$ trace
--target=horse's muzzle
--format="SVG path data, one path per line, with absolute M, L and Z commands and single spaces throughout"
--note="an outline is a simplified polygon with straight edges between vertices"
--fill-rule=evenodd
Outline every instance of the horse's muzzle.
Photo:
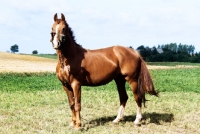
M 61 42 L 60 41 L 55 44 L 52 42 L 52 45 L 54 49 L 60 49 L 61 47 Z
M 52 35 L 52 39 L 49 41 L 52 42 L 52 45 L 54 49 L 61 49 L 59 48 L 63 45 L 61 44 L 64 44 L 66 40 L 66 36 L 63 34 L 57 34 L 52 32 L 51 35 Z

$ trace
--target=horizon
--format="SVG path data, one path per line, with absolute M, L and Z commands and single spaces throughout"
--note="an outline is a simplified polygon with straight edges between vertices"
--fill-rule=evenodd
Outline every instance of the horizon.
M 154 47 L 158 50 L 158 49 L 162 49 L 157 47 L 159 46 L 153 46 L 151 47 L 143 45 L 141 45 L 136 48 L 131 47 L 133 46 L 126 46 L 124 47 L 129 47 L 133 49 L 137 50 L 138 47 L 143 46 L 145 47 L 143 48 L 148 48 L 152 49 Z M 18 52 L 12 52 L 10 49 L 9 51 L 4 51 L 8 53 L 12 53 L 16 54 L 14 53 L 19 54 L 34 54 L 32 53 L 20 53 L 20 51 Z M 51 55 L 56 54 L 56 52 L 55 48 L 54 51 L 55 49 L 55 53 L 39 53 L 39 52 L 36 54 L 53 54 Z M 180 44 L 176 43 L 178 48 L 178 45 L 181 45 L 179 44 L 183 45 L 187 45 L 189 44 L 185 44 L 179 43 Z M 200 53 L 200 51 L 198 52 L 199 51 L 194 51 L 194 53 Z M 160 46 L 164 45 L 168 45 L 166 44 L 164 44 L 160 45 L 159 43 Z M 93 49 L 88 49 L 91 50 L 95 50 Z M 0 52 L 4 52 L 2 51 L 0 51 Z M 83 48 L 86 49 L 88 48 Z M 170 44 L 169 42 L 168 44 Z M 34 49 L 33 51 L 35 51 Z M 17 44 L 16 43 L 16 45 L 17 45 Z M 18 45 L 18 47 L 19 47 L 19 46 Z M 194 47 L 195 47 L 195 46 L 194 45 Z M 100 47 L 100 49 L 101 49 L 101 48 Z M 37 50 L 36 49 L 36 51 L 37 51 Z

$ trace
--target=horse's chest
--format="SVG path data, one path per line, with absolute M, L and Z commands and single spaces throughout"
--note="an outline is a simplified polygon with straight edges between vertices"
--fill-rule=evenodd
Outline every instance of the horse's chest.
M 65 83 L 66 82 L 70 83 L 70 66 L 68 65 L 66 66 L 65 66 L 62 68 L 58 67 L 60 68 L 57 68 L 57 76 L 59 80 Z

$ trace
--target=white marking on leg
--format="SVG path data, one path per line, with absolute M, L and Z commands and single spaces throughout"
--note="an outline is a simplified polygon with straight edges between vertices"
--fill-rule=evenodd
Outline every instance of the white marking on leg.
M 58 37 L 58 33 L 59 23 L 56 27 L 56 33 L 54 37 L 53 42 L 54 48 L 58 48 L 58 39 L 57 41 Z
M 122 120 L 123 120 L 124 116 L 124 112 L 125 108 L 122 104 L 119 109 L 118 114 L 116 118 L 113 122 L 113 123 L 117 123 Z
M 136 118 L 134 122 L 134 124 L 138 125 L 138 123 L 139 125 L 142 118 L 142 108 L 141 107 L 137 107 L 137 113 Z

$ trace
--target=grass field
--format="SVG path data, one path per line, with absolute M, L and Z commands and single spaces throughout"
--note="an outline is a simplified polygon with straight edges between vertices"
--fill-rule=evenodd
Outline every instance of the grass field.
M 81 110 L 83 125 L 83 130 L 77 132 L 68 127 L 71 116 L 66 95 L 61 86 L 54 73 L 0 73 L 1 88 L 0 93 L 0 133 L 57 133 L 61 134 L 68 133 L 116 133 L 153 133 L 200 133 L 200 93 L 199 89 L 200 85 L 198 82 L 200 78 L 198 75 L 200 71 L 199 67 L 192 69 L 182 69 L 160 70 L 150 70 L 156 87 L 160 92 L 160 97 L 158 98 L 147 95 L 148 102 L 147 103 L 147 108 L 144 108 L 142 126 L 140 127 L 136 127 L 132 124 L 135 118 L 136 106 L 132 93 L 128 85 L 127 86 L 127 91 L 129 95 L 128 103 L 125 112 L 125 120 L 117 125 L 113 125 L 112 121 L 116 116 L 119 105 L 119 101 L 118 96 L 114 82 L 112 82 L 104 86 L 96 87 L 83 87 L 82 90 L 82 112 Z
M 82 87 L 82 115 L 83 131 L 75 131 L 68 127 L 71 118 L 71 114 L 68 103 L 67 97 L 55 75 L 55 66 L 56 64 L 55 55 L 39 55 L 35 56 L 23 55 L 17 55 L 4 53 L 0 53 L 0 134 L 18 134 L 49 133 L 66 134 L 70 133 L 103 134 L 135 134 L 140 133 L 144 134 L 148 133 L 153 134 L 157 133 L 180 134 L 188 133 L 191 134 L 200 134 L 200 87 L 200 68 L 187 68 L 187 66 L 192 66 L 199 67 L 200 64 L 182 63 L 147 63 L 151 65 L 162 66 L 175 66 L 175 68 L 163 68 L 150 70 L 155 86 L 160 92 L 160 97 L 155 97 L 147 95 L 148 102 L 147 103 L 147 108 L 143 108 L 143 118 L 141 127 L 135 127 L 133 123 L 136 112 L 136 105 L 131 91 L 128 85 L 126 85 L 129 98 L 125 111 L 125 120 L 117 125 L 112 125 L 112 120 L 116 117 L 119 106 L 119 99 L 116 87 L 113 81 L 106 85 L 98 87 Z M 5 67 L 9 69 L 8 71 L 5 71 Z M 38 72 L 37 70 L 42 70 Z M 45 70 L 49 72 L 44 72 Z
M 57 59 L 57 55 L 55 54 L 32 54 L 32 56 L 42 57 L 47 58 L 53 59 Z
M 200 66 L 200 64 L 199 63 L 195 63 L 183 62 L 148 62 L 148 65 L 152 65 L 161 66 Z

